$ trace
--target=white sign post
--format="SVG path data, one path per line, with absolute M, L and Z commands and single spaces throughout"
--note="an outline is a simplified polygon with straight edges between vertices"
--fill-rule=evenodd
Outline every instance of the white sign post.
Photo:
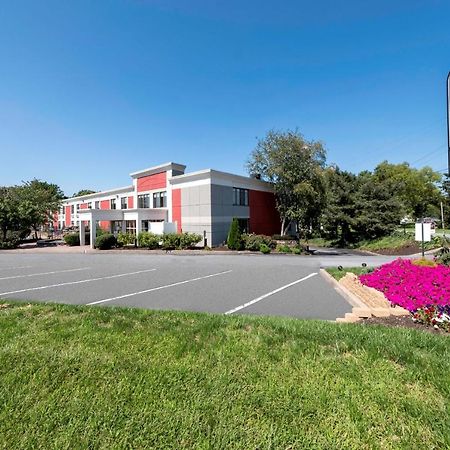
M 424 242 L 430 242 L 431 240 L 431 223 L 424 223 L 423 221 L 420 223 L 416 223 L 415 226 L 415 240 L 417 241 L 421 241 L 422 243 L 422 257 L 424 257 Z

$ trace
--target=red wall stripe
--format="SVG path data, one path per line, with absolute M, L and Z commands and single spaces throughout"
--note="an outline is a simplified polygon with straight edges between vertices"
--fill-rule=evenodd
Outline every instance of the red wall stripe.
M 166 176 L 166 172 L 161 172 L 163 173 L 159 173 L 147 176 L 142 177 L 137 179 L 137 191 L 139 192 L 166 188 L 167 177 Z
M 177 232 L 181 233 L 182 229 L 181 205 L 181 189 L 172 189 L 172 221 L 176 221 L 177 223 Z
M 134 206 L 133 207 L 134 203 L 134 200 L 133 196 L 129 196 L 128 199 L 128 209 L 132 209 Z
M 71 226 L 71 206 L 66 206 L 65 209 L 65 225 L 67 226 Z

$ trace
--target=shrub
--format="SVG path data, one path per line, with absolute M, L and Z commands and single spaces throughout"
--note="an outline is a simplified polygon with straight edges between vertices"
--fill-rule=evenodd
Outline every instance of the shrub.
M 117 240 L 115 236 L 113 234 L 107 233 L 108 234 L 103 234 L 100 236 L 96 238 L 95 245 L 96 248 L 102 250 L 107 250 L 112 248 L 116 246 L 117 244 Z
M 286 245 L 280 245 L 275 249 L 280 253 L 292 253 L 292 248 L 290 246 Z
M 202 236 L 198 234 L 186 232 L 180 235 L 180 239 L 179 248 L 182 249 L 187 249 L 193 247 L 197 244 L 203 240 Z
M 292 248 L 292 253 L 296 254 L 298 255 L 303 253 L 303 248 L 298 246 Z
M 12 242 L 8 240 L 9 241 L 0 241 L 0 249 L 12 249 L 16 247 L 17 245 Z
M 412 260 L 412 263 L 417 266 L 422 266 L 435 267 L 437 263 L 432 260 L 430 260 L 423 258 L 418 259 Z
M 117 236 L 117 244 L 121 246 L 130 245 L 135 245 L 136 235 L 134 235 L 136 234 L 119 232 Z
M 294 236 L 290 235 L 282 235 L 276 234 L 272 236 L 272 239 L 277 240 L 287 241 L 290 240 L 296 240 L 298 239 Z
M 64 236 L 64 240 L 67 245 L 70 246 L 79 246 L 80 244 L 80 238 L 78 233 L 69 233 Z
M 437 256 L 435 260 L 438 264 L 446 266 L 450 266 L 450 252 L 443 252 L 438 256 Z
M 181 235 L 176 233 L 166 233 L 162 235 L 162 248 L 166 250 L 171 250 L 176 249 L 180 247 L 181 237 Z
M 266 245 L 271 249 L 275 248 L 276 244 L 271 237 L 263 235 L 258 235 L 253 233 L 251 234 L 243 234 L 241 235 L 243 245 L 246 250 L 255 251 L 259 251 L 262 244 Z
M 159 247 L 162 237 L 153 233 L 149 232 L 140 232 L 138 235 L 138 245 L 141 247 L 151 249 L 156 249 Z
M 239 223 L 237 218 L 233 218 L 230 227 L 227 240 L 227 245 L 229 249 L 234 250 L 239 250 L 242 248 L 242 244 L 241 233 L 239 227 Z
M 264 254 L 269 254 L 271 252 L 271 248 L 267 245 L 264 243 L 262 243 L 259 248 L 259 251 Z
M 0 241 L 0 249 L 11 249 L 15 248 L 19 245 L 23 231 L 22 232 L 18 231 L 7 231 L 6 235 L 6 239 L 4 241 Z

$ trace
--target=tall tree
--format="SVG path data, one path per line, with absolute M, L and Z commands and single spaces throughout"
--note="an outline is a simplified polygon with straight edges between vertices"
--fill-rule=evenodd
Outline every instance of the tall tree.
M 324 173 L 326 154 L 322 144 L 317 141 L 307 141 L 298 130 L 282 132 L 272 130 L 268 132 L 264 139 L 259 139 L 256 146 L 251 154 L 246 166 L 249 173 L 273 184 L 276 198 L 276 204 L 282 221 L 281 234 L 284 234 L 287 227 L 291 221 L 296 222 L 298 230 L 307 230 L 319 217 L 326 201 L 326 183 Z
M 19 201 L 16 187 L 0 187 L 0 228 L 1 232 L 0 239 L 2 241 L 6 241 L 8 236 L 11 232 L 16 231 L 20 228 Z
M 23 223 L 28 225 L 34 232 L 37 239 L 37 233 L 39 228 L 43 225 L 53 220 L 53 213 L 58 210 L 64 195 L 60 188 L 56 184 L 52 184 L 41 180 L 33 179 L 32 181 L 26 182 L 19 188 L 20 203 L 19 204 L 19 214 Z
M 88 189 L 83 189 L 73 194 L 72 197 L 78 197 L 87 195 L 91 194 L 96 193 L 96 191 Z
M 389 189 L 393 190 L 395 196 L 399 199 L 403 206 L 403 212 L 416 218 L 421 218 L 429 211 L 437 208 L 442 198 L 442 195 L 439 188 L 439 183 L 441 180 L 441 175 L 433 170 L 429 167 L 424 167 L 420 169 L 411 168 L 407 162 L 399 164 L 390 164 L 385 160 L 376 167 L 374 173 L 376 183 L 377 182 L 389 185 Z
M 361 239 L 373 239 L 387 235 L 393 232 L 398 225 L 402 216 L 402 205 L 395 193 L 394 187 L 388 183 L 380 183 L 376 176 L 368 171 L 364 171 L 359 174 L 357 178 L 357 185 L 358 187 L 355 198 L 355 214 L 353 226 Z
M 327 204 L 322 217 L 322 222 L 324 227 L 324 231 L 333 239 L 338 239 L 340 245 L 344 245 L 354 240 L 353 226 L 355 222 L 355 205 L 357 188 L 357 177 L 352 173 L 340 170 L 339 167 L 330 167 L 325 170 L 327 185 Z

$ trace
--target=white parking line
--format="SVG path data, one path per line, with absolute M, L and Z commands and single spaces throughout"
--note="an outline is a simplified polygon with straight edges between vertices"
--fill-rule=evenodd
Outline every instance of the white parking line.
M 89 267 L 85 267 L 87 268 L 80 268 L 63 270 L 47 272 L 42 273 L 38 273 L 22 275 L 18 275 L 5 277 L 1 277 L 0 280 L 6 280 L 20 278 L 30 277 L 48 275 L 62 273 L 80 271 L 88 270 L 92 268 Z
M 57 284 L 43 286 L 24 289 L 6 292 L 0 293 L 0 297 L 2 296 L 19 293 L 32 291 L 64 286 L 92 282 L 106 279 L 110 279 L 117 278 L 137 274 L 155 271 L 157 269 L 147 269 L 149 270 L 144 270 L 114 275 L 102 277 L 88 279 L 70 282 L 61 283 Z
M 226 312 L 225 311 L 225 315 L 233 314 L 234 313 L 245 308 L 254 304 L 266 298 L 284 290 L 290 287 L 306 280 L 318 274 L 316 273 L 311 273 L 305 277 L 283 286 L 277 289 L 267 293 L 261 296 L 243 304 Z
M 232 270 L 227 270 L 229 271 L 225 271 L 204 276 L 190 279 L 165 285 L 152 288 L 145 290 L 123 295 L 92 302 L 86 304 L 89 305 L 94 305 L 102 303 L 125 298 L 133 296 L 151 292 L 160 290 L 176 286 L 201 280 L 218 276 L 226 274 L 232 272 Z

